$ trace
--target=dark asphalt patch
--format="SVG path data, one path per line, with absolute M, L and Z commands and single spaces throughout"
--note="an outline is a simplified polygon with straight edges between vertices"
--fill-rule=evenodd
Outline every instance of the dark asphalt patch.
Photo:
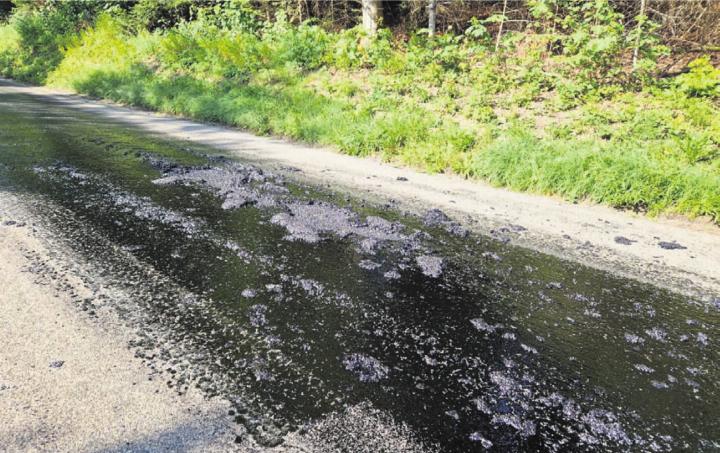
M 211 151 L 153 139 L 91 118 L 72 124 L 46 119 L 39 129 L 26 103 L 11 113 L 0 113 L 0 128 L 14 146 L 3 149 L 0 183 L 31 195 L 39 219 L 74 254 L 69 263 L 87 262 L 86 284 L 98 287 L 92 299 L 76 301 L 88 310 L 114 310 L 138 333 L 131 346 L 153 372 L 153 379 L 163 379 L 181 394 L 193 386 L 230 400 L 243 433 L 270 447 L 293 433 L 317 433 L 327 445 L 349 444 L 347 438 L 361 439 L 353 451 L 381 451 L 383 430 L 369 429 L 371 423 L 335 423 L 362 406 L 416 444 L 439 445 L 443 451 L 477 451 L 491 444 L 496 451 L 672 450 L 687 444 L 698 450 L 712 450 L 720 373 L 706 364 L 717 363 L 717 312 L 672 294 L 551 257 L 456 231 L 454 221 L 439 211 L 419 219 L 280 178 L 253 165 L 202 155 Z M 340 425 L 348 427 L 344 440 L 333 440 Z M 524 230 L 510 225 L 501 233 L 518 233 Z M 32 272 L 47 272 L 39 262 Z
M 617 236 L 614 238 L 614 242 L 618 244 L 625 245 L 631 245 L 637 241 L 629 239 L 623 236 Z
M 671 242 L 661 241 L 657 243 L 659 247 L 666 250 L 683 250 L 688 248 L 674 241 Z

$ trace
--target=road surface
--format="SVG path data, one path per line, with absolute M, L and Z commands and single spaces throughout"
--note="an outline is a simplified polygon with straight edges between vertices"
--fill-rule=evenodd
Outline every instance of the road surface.
M 720 447 L 717 424 L 719 380 L 716 230 L 698 225 L 653 221 L 591 206 L 577 206 L 390 167 L 237 132 L 96 103 L 3 82 L 0 88 L 0 231 L 3 289 L 0 302 L 0 444 L 9 451 L 177 451 L 486 451 L 711 451 Z

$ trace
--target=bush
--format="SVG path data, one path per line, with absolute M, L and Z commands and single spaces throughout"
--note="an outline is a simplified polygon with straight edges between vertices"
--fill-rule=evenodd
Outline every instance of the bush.
M 122 15 L 106 13 L 102 13 L 98 17 L 93 27 L 88 28 L 78 35 L 69 40 L 61 62 L 48 76 L 46 82 L 51 85 L 73 87 L 89 75 L 97 71 L 111 71 L 122 72 L 139 63 L 148 55 L 152 54 L 156 44 L 152 35 L 144 31 L 132 35 L 126 30 L 128 26 Z
M 203 1 L 191 0 L 140 0 L 133 6 L 131 16 L 132 24 L 137 26 L 139 29 L 151 31 L 158 29 L 165 29 L 170 28 L 184 21 L 190 20 L 195 16 L 198 5 L 202 5 Z
M 716 68 L 712 65 L 708 56 L 704 56 L 694 60 L 688 64 L 689 71 L 685 74 L 678 75 L 675 80 L 677 88 L 689 96 L 708 97 L 720 97 L 720 69 Z
M 249 33 L 254 34 L 260 31 L 263 25 L 258 13 L 252 6 L 249 0 L 222 0 L 210 7 L 202 7 L 197 10 L 197 20 L 202 21 L 207 24 L 211 24 L 220 29 L 240 33 Z
M 0 24 L 0 74 L 7 75 L 11 75 L 13 65 L 16 57 L 20 49 L 20 36 L 13 24 Z
M 328 47 L 326 61 L 332 66 L 343 69 L 374 68 L 386 68 L 390 66 L 397 67 L 398 61 L 393 61 L 394 53 L 391 31 L 382 28 L 375 36 L 369 36 L 360 26 L 343 31 L 334 36 Z
M 28 6 L 20 8 L 10 21 L 9 26 L 13 27 L 16 33 L 17 45 L 14 49 L 5 49 L 3 58 L 8 64 L 5 70 L 6 74 L 19 79 L 40 83 L 44 83 L 48 75 L 62 60 L 64 48 L 70 43 L 76 33 L 91 21 L 96 13 L 96 5 L 88 4 L 78 1 L 68 1 L 66 2 L 51 2 L 37 9 Z
M 281 65 L 288 62 L 293 63 L 306 70 L 316 69 L 324 63 L 329 41 L 328 33 L 318 26 L 306 21 L 298 26 L 293 26 L 288 23 L 284 14 L 279 13 L 274 22 L 265 28 L 262 39 L 271 46 L 275 65 Z

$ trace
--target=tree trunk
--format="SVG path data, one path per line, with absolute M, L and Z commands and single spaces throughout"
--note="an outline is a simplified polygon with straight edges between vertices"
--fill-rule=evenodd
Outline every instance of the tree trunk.
M 363 28 L 370 34 L 375 34 L 382 18 L 382 0 L 362 0 Z
M 643 28 L 645 20 L 646 0 L 641 0 L 639 13 L 638 17 L 637 32 L 633 54 L 632 67 L 633 73 L 637 68 L 637 63 L 639 55 L 640 45 L 641 36 L 643 32 Z
M 434 36 L 436 32 L 436 24 L 437 4 L 437 0 L 429 0 L 428 11 L 428 32 L 430 36 Z

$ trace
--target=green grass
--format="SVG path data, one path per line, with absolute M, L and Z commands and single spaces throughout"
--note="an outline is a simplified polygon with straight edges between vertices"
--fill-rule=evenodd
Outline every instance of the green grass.
M 156 74 L 142 64 L 125 71 L 96 71 L 71 85 L 74 90 L 94 96 L 145 108 L 207 121 L 224 123 L 264 134 L 278 135 L 301 141 L 332 146 L 348 154 L 363 156 L 383 151 L 389 153 L 402 148 L 409 141 L 427 137 L 427 119 L 417 114 L 394 112 L 388 116 L 379 117 L 366 111 L 358 111 L 351 103 L 326 98 L 300 86 L 282 87 L 247 85 L 236 85 L 226 82 L 209 82 L 182 75 L 166 76 Z
M 681 213 L 692 216 L 716 213 L 720 202 L 720 175 L 700 168 L 673 161 L 660 161 L 649 157 L 647 153 L 632 146 L 614 146 L 591 141 L 575 141 L 535 138 L 523 130 L 509 133 L 475 156 L 473 170 L 476 176 L 495 184 L 522 191 L 561 195 L 570 200 L 587 199 L 617 207 L 645 211 L 654 214 L 667 211 Z
M 451 172 L 516 190 L 559 195 L 571 200 L 586 200 L 655 215 L 663 212 L 708 217 L 720 224 L 720 118 L 717 97 L 692 95 L 692 89 L 712 93 L 712 82 L 692 79 L 687 91 L 682 84 L 667 83 L 639 91 L 607 89 L 616 94 L 595 98 L 590 96 L 577 106 L 569 107 L 561 91 L 573 80 L 554 81 L 538 69 L 538 60 L 507 59 L 500 64 L 493 56 L 477 56 L 473 67 L 457 67 L 457 56 L 445 56 L 437 63 L 433 52 L 378 43 L 364 48 L 350 31 L 334 34 L 309 26 L 297 28 L 282 23 L 264 35 L 231 34 L 199 24 L 185 24 L 169 31 L 131 32 L 122 21 L 101 16 L 94 26 L 63 40 L 52 66 L 38 64 L 38 58 L 23 47 L 22 37 L 11 24 L 0 27 L 0 73 L 140 107 L 234 126 L 264 134 L 327 146 L 349 155 L 380 157 L 431 172 Z M 382 56 L 383 65 L 371 63 Z
M 20 38 L 18 33 L 14 27 L 6 25 L 4 26 L 0 25 L 0 75 L 7 76 L 13 75 L 14 56 L 18 53 Z

